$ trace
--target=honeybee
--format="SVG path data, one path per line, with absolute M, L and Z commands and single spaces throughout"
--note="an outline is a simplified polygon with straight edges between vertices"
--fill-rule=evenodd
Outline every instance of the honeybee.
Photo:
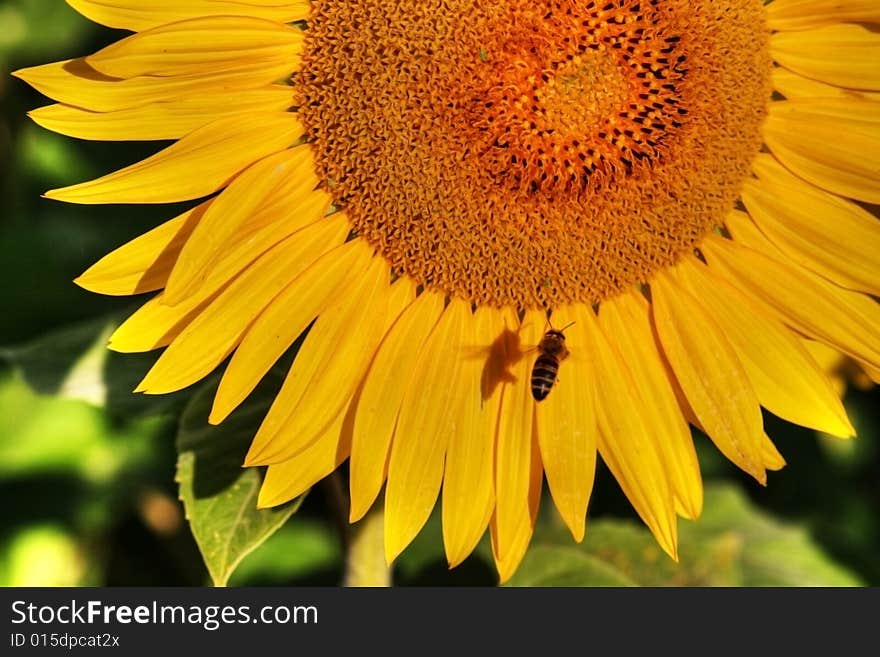
M 573 322 L 560 329 L 551 329 L 545 332 L 538 346 L 539 354 L 533 366 L 531 377 L 531 387 L 533 396 L 536 401 L 541 401 L 547 397 L 556 382 L 560 364 L 569 354 L 565 341 L 564 330 L 571 326 Z

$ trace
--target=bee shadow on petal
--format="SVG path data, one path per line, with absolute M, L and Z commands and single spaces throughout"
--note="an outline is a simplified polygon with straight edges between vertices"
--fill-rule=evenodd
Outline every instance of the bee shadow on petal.
M 481 404 L 489 400 L 495 393 L 502 383 L 516 383 L 517 377 L 512 373 L 512 368 L 526 353 L 522 348 L 519 334 L 509 329 L 505 328 L 490 345 L 468 348 L 466 357 L 479 359 L 483 361 L 480 383 Z

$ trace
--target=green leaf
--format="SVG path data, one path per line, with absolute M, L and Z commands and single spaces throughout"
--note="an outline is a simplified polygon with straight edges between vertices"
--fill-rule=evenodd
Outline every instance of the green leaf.
M 506 586 L 523 587 L 553 586 L 558 587 L 607 587 L 632 586 L 636 584 L 613 565 L 606 563 L 573 545 L 569 547 L 548 545 L 539 545 L 531 547 L 516 573 Z
M 112 416 L 126 418 L 162 414 L 180 407 L 185 394 L 155 395 L 134 394 L 133 390 L 155 361 L 156 354 L 122 354 L 110 351 L 106 346 L 108 337 L 120 323 L 120 315 L 111 315 L 77 323 L 53 330 L 22 345 L 0 348 L 0 358 L 10 363 L 35 392 L 60 398 L 84 401 L 95 407 L 106 409 Z
M 66 5 L 61 5 L 55 0 L 7 0 L 0 8 L 0 23 L 5 27 L 0 36 L 0 56 L 11 53 L 33 57 L 41 56 L 48 49 L 69 49 L 80 42 L 90 33 L 96 31 L 95 27 Z
M 342 567 L 342 553 L 337 531 L 332 524 L 321 520 L 298 517 L 296 522 L 285 524 L 261 546 L 243 560 L 230 579 L 230 586 L 283 585 L 293 584 L 295 580 L 309 580 L 324 575 L 333 584 L 338 583 L 338 574 Z
M 708 515 L 693 529 L 711 535 L 732 531 L 741 545 L 742 586 L 858 586 L 862 584 L 856 576 L 837 564 L 816 545 L 805 529 L 784 524 L 757 508 L 736 487 L 720 486 L 707 491 L 706 503 L 711 505 Z
M 216 380 L 203 386 L 184 410 L 177 439 L 178 457 L 176 478 L 190 527 L 215 585 L 224 587 L 240 562 L 282 526 L 299 507 L 302 497 L 288 504 L 270 509 L 257 509 L 257 496 L 264 477 L 260 468 L 242 468 L 244 457 L 258 425 L 268 409 L 280 385 L 280 376 L 270 374 L 245 403 L 219 426 L 208 425 L 207 419 L 217 384 Z
M 679 520 L 679 562 L 675 562 L 662 551 L 648 530 L 636 521 L 602 519 L 588 523 L 587 539 L 579 546 L 574 546 L 569 535 L 558 528 L 539 530 L 519 570 L 509 584 L 521 586 L 611 586 L 629 583 L 649 586 L 860 586 L 858 578 L 836 563 L 816 545 L 805 530 L 782 523 L 756 507 L 737 487 L 726 485 L 706 487 L 703 515 L 697 522 Z
M 0 476 L 6 479 L 55 474 L 73 475 L 91 483 L 106 483 L 124 474 L 129 468 L 138 468 L 151 461 L 154 456 L 153 440 L 170 424 L 166 418 L 142 418 L 122 423 L 110 422 L 101 410 L 79 400 L 37 394 L 23 382 L 19 373 L 0 372 Z
M 117 323 L 114 319 L 103 318 L 80 323 L 50 332 L 20 346 L 0 350 L 0 356 L 15 366 L 21 373 L 24 379 L 34 391 L 42 394 L 82 400 L 96 406 L 103 406 L 107 395 L 103 374 L 108 352 L 105 347 L 107 339 Z
M 680 521 L 679 542 L 679 563 L 674 561 L 660 549 L 654 538 L 644 526 L 636 521 L 610 520 L 600 520 L 588 525 L 587 538 L 581 549 L 622 573 L 640 586 L 698 586 L 713 587 L 742 585 L 741 562 L 743 543 L 735 530 L 729 527 L 715 532 L 708 532 L 698 537 L 684 521 Z

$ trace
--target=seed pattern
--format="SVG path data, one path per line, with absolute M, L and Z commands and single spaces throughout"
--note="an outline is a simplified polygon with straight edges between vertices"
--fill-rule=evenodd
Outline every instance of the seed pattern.
M 302 71 L 293 82 L 321 175 L 339 205 L 345 206 L 356 230 L 387 258 L 395 270 L 429 287 L 476 303 L 527 309 L 573 302 L 599 303 L 687 254 L 732 208 L 761 143 L 760 129 L 771 94 L 768 37 L 761 0 L 510 0 L 494 3 L 470 0 L 314 0 L 309 20 Z

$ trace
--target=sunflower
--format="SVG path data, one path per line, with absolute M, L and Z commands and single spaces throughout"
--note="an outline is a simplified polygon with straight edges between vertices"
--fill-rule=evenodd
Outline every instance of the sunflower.
M 101 178 L 46 193 L 49 198 L 80 204 L 201 202 L 103 258 L 76 281 L 86 289 L 110 295 L 157 293 L 114 332 L 109 347 L 122 353 L 165 349 L 137 390 L 161 395 L 193 385 L 227 360 L 209 419 L 222 423 L 293 344 L 302 340 L 295 361 L 253 441 L 245 465 L 268 467 L 258 503 L 269 507 L 289 500 L 349 461 L 352 522 L 362 518 L 384 490 L 386 558 L 392 562 L 419 532 L 441 495 L 444 546 L 451 566 L 464 560 L 488 529 L 500 578 L 511 577 L 530 541 L 544 483 L 576 542 L 581 540 L 599 455 L 664 550 L 677 557 L 676 517 L 699 517 L 703 488 L 689 424 L 703 431 L 727 458 L 761 483 L 785 462 L 763 430 L 761 408 L 794 423 L 846 438 L 854 433 L 838 395 L 814 356 L 814 342 L 858 362 L 873 379 L 880 377 L 879 230 L 863 204 L 880 204 L 880 34 L 880 3 L 855 0 L 501 0 L 67 0 L 86 18 L 135 33 L 87 57 L 20 70 L 16 75 L 56 102 L 31 113 L 35 122 L 58 133 L 93 140 L 173 140 L 153 156 Z M 546 399 L 537 402 L 530 381 L 543 335 L 561 330 L 567 350 Z

